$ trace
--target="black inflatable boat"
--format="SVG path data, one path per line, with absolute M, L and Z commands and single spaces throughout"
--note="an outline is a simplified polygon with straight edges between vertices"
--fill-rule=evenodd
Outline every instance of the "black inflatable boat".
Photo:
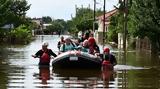
M 53 59 L 52 64 L 53 68 L 94 68 L 98 69 L 96 68 L 101 68 L 101 62 L 102 64 L 101 58 L 87 53 L 79 51 L 67 51 L 69 52 L 65 52 L 59 55 L 55 58 Z

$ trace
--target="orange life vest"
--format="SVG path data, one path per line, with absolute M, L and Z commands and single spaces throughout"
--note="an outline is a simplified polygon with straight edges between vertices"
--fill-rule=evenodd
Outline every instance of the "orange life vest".
M 48 53 L 48 50 L 46 51 L 42 54 L 41 58 L 40 58 L 42 63 L 49 63 L 50 61 L 50 57 Z

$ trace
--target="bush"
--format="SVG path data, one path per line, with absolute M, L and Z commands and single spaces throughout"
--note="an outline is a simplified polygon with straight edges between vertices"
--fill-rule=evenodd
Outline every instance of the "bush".
M 28 27 L 27 27 L 24 25 L 20 25 L 20 26 L 12 30 L 11 30 L 10 34 L 11 42 L 14 43 L 28 43 L 31 39 L 32 37 L 31 32 Z

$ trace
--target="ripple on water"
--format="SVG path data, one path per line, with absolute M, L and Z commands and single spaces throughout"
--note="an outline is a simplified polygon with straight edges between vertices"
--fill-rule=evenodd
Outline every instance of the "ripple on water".
M 136 70 L 147 69 L 151 69 L 149 68 L 143 67 L 139 67 L 127 65 L 116 65 L 115 67 L 114 65 L 114 70 Z

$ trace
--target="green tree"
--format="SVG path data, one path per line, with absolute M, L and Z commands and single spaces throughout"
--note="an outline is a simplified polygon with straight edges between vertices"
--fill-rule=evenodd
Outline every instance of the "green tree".
M 1 17 L 0 22 L 0 27 L 7 23 L 7 19 L 9 14 L 11 14 L 9 12 L 10 8 L 11 0 L 0 0 L 0 19 Z
M 150 39 L 152 47 L 152 51 L 153 53 L 157 53 L 159 48 L 160 51 L 160 1 L 158 0 L 133 0 L 131 11 L 132 11 L 131 18 L 132 16 L 132 20 L 131 20 L 134 25 L 134 30 L 132 32 L 134 36 L 137 36 L 142 38 L 146 36 Z
M 87 31 L 88 30 L 93 28 L 93 20 L 83 20 L 78 24 L 76 25 L 77 29 L 78 29 L 83 32 Z
M 11 0 L 12 2 L 10 7 L 10 11 L 14 13 L 15 15 L 20 16 L 25 16 L 26 14 L 26 10 L 27 12 L 30 8 L 30 4 L 29 6 L 26 0 Z
M 44 23 L 51 23 L 52 22 L 52 18 L 49 16 L 46 16 L 42 17 L 43 24 Z
M 71 22 L 73 23 L 71 28 L 69 29 L 76 30 L 73 32 L 83 31 L 83 32 L 87 30 L 93 29 L 93 15 L 94 11 L 92 9 L 88 8 L 77 8 L 76 10 L 76 14 L 74 18 L 73 17 Z M 96 16 L 98 16 L 102 14 L 104 12 L 99 9 L 97 10 L 96 11 Z M 95 24 L 96 28 L 95 26 L 96 30 L 98 28 L 98 24 Z
M 0 21 L 0 26 L 3 26 L 5 24 L 14 24 L 15 28 L 16 27 L 22 24 L 25 24 L 26 20 L 25 18 L 26 12 L 26 11 L 30 9 L 30 4 L 29 6 L 26 0 L 0 0 L 0 14 L 1 12 L 0 16 L 1 20 Z
M 118 43 L 118 33 L 122 33 L 123 31 L 123 20 L 124 22 L 123 18 L 123 14 L 120 12 L 117 13 L 117 14 L 111 17 L 110 22 L 109 29 L 107 34 L 109 41 L 113 41 L 117 43 Z
M 62 24 L 56 22 L 52 22 L 52 25 L 48 26 L 46 32 L 46 33 L 57 32 L 57 33 L 62 31 L 63 27 L 64 28 Z
M 110 41 L 114 41 L 114 42 L 118 43 L 118 33 L 122 33 L 124 34 L 124 29 L 127 29 L 127 32 L 125 32 L 127 34 L 127 38 L 128 38 L 133 35 L 134 25 L 134 24 L 132 20 L 132 16 L 130 15 L 132 12 L 129 13 L 128 9 L 130 9 L 132 5 L 132 0 L 128 0 L 128 6 L 125 5 L 124 0 L 119 0 L 119 7 L 117 7 L 115 6 L 116 9 L 118 9 L 118 11 L 115 15 L 111 17 L 110 21 L 109 30 L 108 34 L 107 34 Z M 127 22 L 128 28 L 125 28 L 124 23 L 126 20 Z M 127 14 L 128 14 L 126 19 L 124 16 L 124 13 Z
M 65 19 L 57 19 L 53 21 L 55 22 L 53 23 L 57 23 L 61 25 L 61 29 L 59 31 L 62 33 L 64 33 L 66 29 L 67 32 L 68 28 L 67 30 L 67 25 L 66 21 L 63 20 Z
M 4 41 L 4 38 L 6 42 L 8 40 L 10 43 L 10 38 L 15 38 L 20 40 L 18 42 L 22 43 L 24 42 L 28 42 L 30 40 L 31 34 L 31 20 L 27 18 L 26 18 L 25 14 L 26 16 L 26 11 L 30 9 L 30 4 L 29 6 L 26 0 L 0 0 L 0 27 L 4 26 L 6 24 L 13 24 L 16 29 L 10 31 L 12 32 L 9 32 L 9 30 L 2 30 L 1 28 L 0 33 L 2 36 L 1 35 L 1 40 Z M 25 26 L 22 26 L 22 24 L 25 24 Z
M 67 31 L 72 34 L 78 33 L 78 31 L 74 23 L 73 24 L 73 20 L 70 20 L 66 22 L 67 26 L 66 28 L 69 29 Z
M 12 32 L 8 33 L 10 34 L 11 42 L 14 43 L 23 43 L 24 44 L 29 42 L 32 36 L 31 35 L 31 31 L 27 29 L 30 29 L 28 27 L 24 25 L 20 25 L 20 26 L 10 31 Z
M 73 23 L 75 23 L 76 28 L 80 31 L 85 31 L 93 28 L 93 10 L 92 10 L 89 8 L 77 8 L 77 11 L 76 16 L 77 17 L 73 18 Z
M 11 0 L 12 2 L 11 6 L 10 7 L 10 12 L 11 12 L 10 16 L 9 20 L 10 18 L 9 23 L 13 23 L 15 27 L 17 27 L 22 24 L 25 24 L 27 22 L 26 18 L 25 14 L 26 16 L 26 10 L 27 12 L 30 8 L 30 4 L 29 6 L 26 0 Z

